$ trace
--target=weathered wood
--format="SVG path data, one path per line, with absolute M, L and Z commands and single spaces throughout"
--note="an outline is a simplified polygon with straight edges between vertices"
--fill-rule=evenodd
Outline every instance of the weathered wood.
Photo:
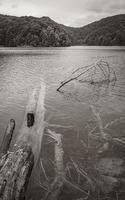
M 1 166 L 0 175 L 0 199 L 3 200 L 24 200 L 25 198 L 25 194 L 28 184 L 31 173 L 33 166 L 34 162 L 34 158 L 31 147 L 27 145 L 27 146 L 18 147 L 18 148 L 16 151 L 8 153 L 8 154 L 2 167 Z
M 11 122 L 9 122 L 5 132 L 5 133 L 0 149 L 0 158 L 5 154 L 6 154 L 9 149 L 13 134 L 15 127 L 15 122 L 12 118 L 10 121 Z
M 32 148 L 33 153 L 34 155 L 35 163 L 37 162 L 39 155 L 41 147 L 41 143 L 44 131 L 44 116 L 45 110 L 44 106 L 45 92 L 45 85 L 42 83 L 40 88 L 33 90 L 33 91 L 29 98 L 23 122 L 21 128 L 19 132 L 19 135 L 16 142 L 17 145 L 21 146 L 25 144 L 29 144 Z
M 9 149 L 13 134 L 13 133 L 15 126 L 15 121 L 11 119 L 9 124 L 8 124 L 2 144 L 0 151 L 0 200 L 24 200 L 26 191 L 28 185 L 29 179 L 31 175 L 32 169 L 34 165 L 34 156 L 35 158 L 35 162 L 36 162 L 39 155 L 39 154 L 44 127 L 44 104 L 45 90 L 45 86 L 43 83 L 42 86 L 38 89 L 40 90 L 34 90 L 32 94 L 29 99 L 23 123 L 21 128 L 19 132 L 19 135 L 14 146 L 13 145 L 12 152 L 7 151 L 9 150 Z
M 31 96 L 30 97 L 26 110 L 26 112 L 22 127 L 20 130 L 16 143 L 13 147 L 11 152 L 8 151 L 12 139 L 13 133 L 15 126 L 15 121 L 11 119 L 10 122 L 7 127 L 0 150 L 0 156 L 1 154 L 0 161 L 0 200 L 21 200 L 25 199 L 25 195 L 29 180 L 34 163 L 34 156 L 32 150 L 33 144 L 33 140 L 32 138 L 32 143 L 27 139 L 34 137 L 35 131 L 34 127 L 36 112 L 35 114 L 38 98 L 38 91 L 34 90 Z
M 54 140 L 54 145 L 55 165 L 55 177 L 52 183 L 51 184 L 49 189 L 50 189 L 47 193 L 44 199 L 45 200 L 58 200 L 64 192 L 64 188 L 66 188 L 70 191 L 74 192 L 74 194 L 79 193 L 80 193 L 82 197 L 83 195 L 87 197 L 88 195 L 89 194 L 77 185 L 67 180 L 66 175 L 66 170 L 65 172 L 63 157 L 64 153 L 63 148 L 62 135 L 59 133 L 57 133 L 48 129 L 49 136 Z
M 58 198 L 63 188 L 65 179 L 65 174 L 64 170 L 63 157 L 64 152 L 63 151 L 62 139 L 62 135 L 58 133 L 58 135 L 56 132 L 49 130 L 48 131 L 49 133 L 51 138 L 53 138 L 55 142 L 55 147 L 54 151 L 55 157 L 55 178 L 52 184 L 51 183 L 51 188 L 49 192 L 47 194 L 45 198 L 47 200 L 58 200 Z
M 5 133 L 0 150 L 0 200 L 23 200 L 25 199 L 25 195 L 29 180 L 34 163 L 34 158 L 31 147 L 29 145 L 19 146 L 14 146 L 12 152 L 9 152 L 9 150 L 10 144 L 12 139 L 15 126 L 15 120 L 11 119 L 6 129 Z
M 78 69 L 74 70 L 68 78 L 61 82 L 61 84 L 57 89 L 57 91 L 62 93 L 64 92 L 60 90 L 62 87 L 75 80 L 79 80 L 77 81 L 84 83 L 82 82 L 87 82 L 93 85 L 96 84 L 98 84 L 97 85 L 101 83 L 105 84 L 109 84 L 111 82 L 115 82 L 117 80 L 115 72 L 109 65 L 107 61 L 101 60 L 97 61 L 97 62 L 87 66 L 76 68 Z M 87 81 L 86 78 L 88 75 L 89 79 Z
M 12 152 L 9 152 L 9 149 L 11 141 L 13 136 L 13 132 L 15 127 L 15 120 L 11 119 L 6 129 L 2 144 L 0 150 L 0 196 L 0 200 L 23 200 L 25 199 L 25 195 L 29 180 L 34 163 L 34 156 L 32 152 L 31 146 L 27 144 L 25 145 L 20 146 L 14 145 Z M 31 123 L 30 120 L 29 123 Z

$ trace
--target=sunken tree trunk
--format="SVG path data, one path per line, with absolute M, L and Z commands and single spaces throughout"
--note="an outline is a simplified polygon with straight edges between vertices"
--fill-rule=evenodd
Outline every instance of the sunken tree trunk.
M 45 198 L 45 200 L 58 200 L 59 197 L 64 185 L 65 175 L 64 171 L 63 158 L 63 154 L 64 154 L 63 150 L 62 139 L 62 135 L 53 131 L 49 130 L 48 131 L 49 133 L 51 138 L 53 138 L 55 142 L 54 148 L 55 160 L 55 178 L 51 185 L 50 190 L 47 194 Z

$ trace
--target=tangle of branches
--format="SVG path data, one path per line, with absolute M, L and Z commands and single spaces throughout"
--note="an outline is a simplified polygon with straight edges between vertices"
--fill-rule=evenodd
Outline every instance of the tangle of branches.
M 101 83 L 102 84 L 106 84 L 111 82 L 115 82 L 116 80 L 116 76 L 115 72 L 111 67 L 107 61 L 103 60 L 100 60 L 95 63 L 87 66 L 77 68 L 77 69 L 72 72 L 70 76 L 63 81 L 62 81 L 60 86 L 56 89 L 58 90 L 56 91 L 63 92 L 61 89 L 66 85 L 72 81 L 76 80 L 80 82 L 81 83 L 88 83 L 94 85 L 96 84 L 97 85 Z

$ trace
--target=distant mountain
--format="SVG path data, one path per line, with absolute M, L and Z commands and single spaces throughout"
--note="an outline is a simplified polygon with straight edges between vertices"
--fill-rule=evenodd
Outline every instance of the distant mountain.
M 79 28 L 75 28 L 62 25 L 57 23 L 48 17 L 44 17 L 38 18 L 30 16 L 19 17 L 3 15 L 0 15 L 0 45 L 3 46 L 35 46 L 33 47 L 50 46 L 56 47 L 60 46 L 81 45 L 125 45 L 125 14 L 123 14 L 105 18 L 87 25 Z
M 105 18 L 87 25 L 80 28 L 76 28 L 68 27 L 65 26 L 65 30 L 67 31 L 69 35 L 71 35 L 73 45 L 105 45 L 117 45 L 122 46 L 120 45 L 125 45 L 125 14 L 120 14 L 122 15 L 117 15 Z

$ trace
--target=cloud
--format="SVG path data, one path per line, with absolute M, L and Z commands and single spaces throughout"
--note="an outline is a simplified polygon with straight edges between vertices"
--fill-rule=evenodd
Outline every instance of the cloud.
M 2 6 L 2 0 L 0 0 L 0 6 Z
M 12 4 L 11 8 L 12 7 L 14 9 L 18 7 L 18 5 L 16 4 Z
M 101 19 L 101 18 L 117 14 L 124 13 L 125 13 L 125 1 L 123 0 L 17 0 L 0 0 L 0 13 L 14 15 L 19 16 L 26 15 L 30 15 L 38 17 L 44 16 L 48 16 L 52 18 L 54 20 L 60 23 L 73 26 L 81 26 L 88 23 Z

